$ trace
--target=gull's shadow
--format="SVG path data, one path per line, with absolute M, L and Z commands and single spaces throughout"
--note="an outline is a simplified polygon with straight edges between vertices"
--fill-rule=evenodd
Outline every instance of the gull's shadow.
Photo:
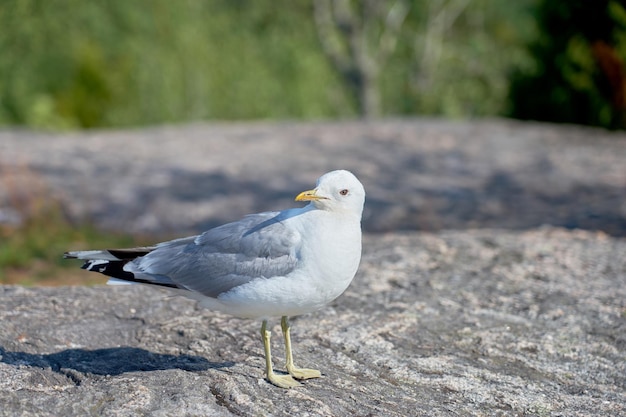
M 0 347 L 0 361 L 15 366 L 23 365 L 44 368 L 50 368 L 54 371 L 66 374 L 68 370 L 74 370 L 79 372 L 100 375 L 119 375 L 127 372 L 178 369 L 186 371 L 200 371 L 211 369 L 229 367 L 233 366 L 234 362 L 223 362 L 219 363 L 211 362 L 202 357 L 189 355 L 175 355 L 155 353 L 144 349 L 129 347 L 121 347 L 92 350 L 80 349 L 69 349 L 50 354 L 33 354 L 22 352 L 12 352 Z

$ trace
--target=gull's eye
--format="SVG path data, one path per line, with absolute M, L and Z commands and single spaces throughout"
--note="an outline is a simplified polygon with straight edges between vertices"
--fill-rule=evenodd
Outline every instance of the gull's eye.
M 339 192 L 340 194 L 340 195 L 344 196 L 348 194 L 349 190 L 348 192 L 348 189 L 344 189 Z

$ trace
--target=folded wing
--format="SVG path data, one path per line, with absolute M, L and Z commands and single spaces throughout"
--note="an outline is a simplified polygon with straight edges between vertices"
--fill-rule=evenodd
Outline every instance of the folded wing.
M 253 280 L 287 275 L 297 266 L 300 243 L 300 234 L 289 227 L 288 219 L 294 214 L 294 210 L 284 212 L 272 212 L 250 215 L 237 222 L 229 223 L 210 230 L 200 235 L 161 243 L 156 246 L 117 250 L 69 252 L 66 257 L 88 260 L 82 268 L 92 271 L 99 272 L 116 279 L 133 283 L 144 283 L 199 292 L 207 297 L 214 297 Z

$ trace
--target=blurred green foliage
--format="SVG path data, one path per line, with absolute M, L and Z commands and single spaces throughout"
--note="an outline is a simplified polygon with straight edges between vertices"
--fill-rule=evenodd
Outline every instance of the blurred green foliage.
M 62 259 L 62 255 L 65 251 L 91 248 L 126 247 L 138 245 L 138 240 L 129 236 L 100 231 L 88 224 L 76 225 L 66 219 L 60 206 L 46 201 L 18 227 L 12 227 L 0 224 L 0 284 L 20 284 L 24 285 L 43 284 L 47 285 L 101 283 L 106 281 L 103 277 L 80 270 L 80 261 Z
M 275 119 L 357 117 L 359 106 L 320 45 L 313 10 L 313 0 L 255 0 L 153 1 L 3 0 L 0 4 L 0 124 L 55 129 L 134 126 L 200 120 Z M 587 30 L 595 25 L 586 21 L 585 16 L 603 16 L 589 10 L 602 9 L 608 18 L 601 22 L 611 28 L 602 36 L 622 61 L 626 55 L 625 13 L 622 0 L 575 1 L 519 0 L 511 3 L 497 0 L 403 0 L 410 8 L 394 49 L 376 81 L 384 116 L 420 114 L 467 117 L 511 114 L 517 117 L 619 126 L 621 116 L 616 116 L 598 67 Z M 348 0 L 357 11 L 362 0 Z M 376 46 L 371 40 L 366 40 L 368 49 Z
M 0 6 L 0 123 L 51 129 L 141 125 L 208 119 L 293 118 L 355 117 L 357 107 L 322 51 L 317 37 L 311 1 L 263 0 L 152 1 L 4 0 Z M 465 12 L 448 31 L 431 39 L 442 52 L 428 62 L 428 75 L 421 74 L 422 65 L 417 58 L 423 46 L 424 27 L 435 18 L 429 13 L 429 2 L 414 0 L 396 53 L 384 70 L 379 82 L 385 115 L 419 113 L 464 116 L 497 114 L 506 103 L 507 70 L 524 62 L 522 43 L 531 22 L 526 7 L 530 0 L 504 4 L 496 0 L 471 0 Z
M 88 222 L 73 222 L 69 220 L 68 209 L 47 186 L 42 177 L 25 165 L 0 165 L 0 186 L 5 204 L 1 210 L 10 221 L 0 223 L 0 284 L 33 284 L 37 283 L 52 284 L 86 283 L 103 282 L 103 278 L 93 274 L 87 274 L 79 269 L 80 262 L 63 259 L 62 255 L 65 251 L 97 248 L 134 246 L 140 244 L 140 239 L 123 234 L 100 231 Z
M 326 117 L 338 114 L 350 114 L 350 108 L 335 91 L 342 89 L 317 45 L 311 21 L 301 18 L 309 13 L 305 4 L 276 1 L 195 1 L 175 2 L 164 0 L 130 2 L 123 0 L 85 2 L 78 0 L 3 0 L 0 8 L 0 123 L 26 125 L 44 128 L 63 128 L 141 125 L 211 118 L 222 119 L 309 117 Z
M 412 7 L 412 19 L 408 21 L 401 47 L 404 53 L 396 55 L 394 65 L 397 75 L 390 80 L 385 80 L 386 109 L 391 113 L 442 115 L 448 117 L 467 117 L 503 115 L 508 107 L 509 77 L 515 71 L 528 69 L 533 63 L 525 45 L 537 36 L 533 12 L 534 0 L 507 2 L 495 0 L 415 1 Z M 391 85 L 392 80 L 396 82 L 409 79 L 408 93 L 399 98 L 396 92 L 404 91 L 401 85 Z

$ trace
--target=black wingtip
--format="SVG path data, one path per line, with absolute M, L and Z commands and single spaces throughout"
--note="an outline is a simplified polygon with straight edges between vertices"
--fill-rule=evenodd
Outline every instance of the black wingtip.
M 176 284 L 170 283 L 163 283 L 140 278 L 136 277 L 132 272 L 126 271 L 123 268 L 128 261 L 124 260 L 118 261 L 98 261 L 90 260 L 85 262 L 81 268 L 86 270 L 100 273 L 109 277 L 128 282 L 133 283 L 147 284 L 152 285 L 175 289 L 179 288 Z

